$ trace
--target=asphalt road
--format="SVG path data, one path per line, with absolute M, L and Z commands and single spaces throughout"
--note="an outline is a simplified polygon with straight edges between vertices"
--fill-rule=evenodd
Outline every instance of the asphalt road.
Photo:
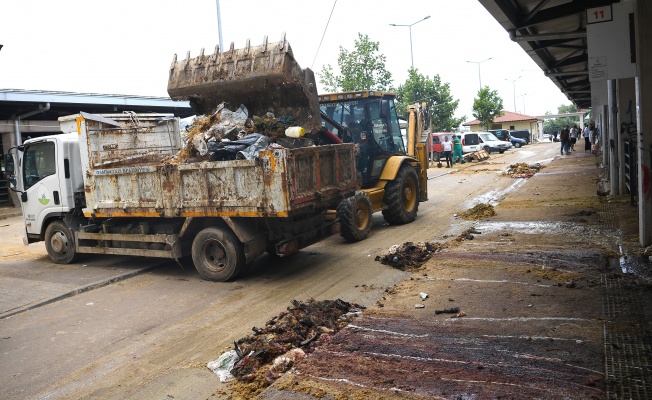
M 41 243 L 22 247 L 22 221 L 19 216 L 0 222 L 0 233 L 5 239 L 0 251 L 0 316 L 11 315 L 0 320 L 0 379 L 3 399 L 114 398 L 126 399 L 154 398 L 197 399 L 224 397 L 226 388 L 206 366 L 207 362 L 217 359 L 232 343 L 286 308 L 292 299 L 340 299 L 371 306 L 390 288 L 410 275 L 375 262 L 375 256 L 385 254 L 390 246 L 410 241 L 446 241 L 471 225 L 454 218 L 454 214 L 469 208 L 479 202 L 497 202 L 518 183 L 499 174 L 511 163 L 547 161 L 557 154 L 557 144 L 541 143 L 493 155 L 485 162 L 462 165 L 460 169 L 433 168 L 429 170 L 429 202 L 420 203 L 418 220 L 406 226 L 387 226 L 379 213 L 375 218 L 372 233 L 367 240 L 349 245 L 336 235 L 283 260 L 262 255 L 239 280 L 233 282 L 217 283 L 202 280 L 194 269 L 183 268 L 174 262 L 130 257 L 88 255 L 75 264 L 64 266 L 51 263 Z

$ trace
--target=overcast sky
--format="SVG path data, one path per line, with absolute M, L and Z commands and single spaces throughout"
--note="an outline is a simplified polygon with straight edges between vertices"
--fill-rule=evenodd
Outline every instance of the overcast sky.
M 470 122 L 472 102 L 479 88 L 478 66 L 477 61 L 493 58 L 480 64 L 482 84 L 498 91 L 506 110 L 535 115 L 556 111 L 559 105 L 570 103 L 517 44 L 510 41 L 507 33 L 476 0 L 413 0 L 406 2 L 383 0 L 338 0 L 321 46 L 317 51 L 335 0 L 220 0 L 223 42 L 226 48 L 233 41 L 236 48 L 244 47 L 248 37 L 253 45 L 261 44 L 266 34 L 270 41 L 279 41 L 284 31 L 300 67 L 313 69 L 318 74 L 326 63 L 336 67 L 340 46 L 352 51 L 359 32 L 380 43 L 380 52 L 386 56 L 388 70 L 392 73 L 396 87 L 405 81 L 410 65 L 410 28 L 394 27 L 389 24 L 411 24 L 427 16 L 431 17 L 411 27 L 414 65 L 422 73 L 430 77 L 439 74 L 443 82 L 449 82 L 453 98 L 461 100 L 456 116 L 466 115 Z M 216 0 L 3 0 L 0 4 L 0 43 L 4 46 L 0 52 L 0 88 L 159 96 L 167 96 L 168 69 L 175 53 L 182 59 L 188 50 L 195 57 L 203 46 L 210 54 L 218 42 Z

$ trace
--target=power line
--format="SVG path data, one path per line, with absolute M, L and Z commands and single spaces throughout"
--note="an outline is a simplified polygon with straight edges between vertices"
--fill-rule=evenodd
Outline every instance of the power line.
M 314 64 L 316 60 L 319 51 L 322 44 L 328 27 L 336 5 L 337 1 L 338 0 L 335 0 L 325 28 L 319 45 L 312 63 L 311 68 L 312 69 L 314 68 Z

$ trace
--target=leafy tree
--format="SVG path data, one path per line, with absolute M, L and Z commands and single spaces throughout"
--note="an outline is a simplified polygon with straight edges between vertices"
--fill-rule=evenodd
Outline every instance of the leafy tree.
M 403 85 L 399 85 L 397 92 L 397 112 L 401 115 L 405 115 L 407 111 L 408 106 L 415 103 L 426 102 L 427 107 L 430 111 L 431 129 L 434 131 L 451 131 L 465 121 L 467 117 L 455 118 L 453 116 L 458 106 L 459 100 L 454 100 L 450 92 L 450 83 L 443 83 L 438 73 L 432 79 L 418 72 L 417 68 L 410 68 L 409 73 L 409 77 Z
M 488 129 L 491 125 L 496 117 L 503 115 L 503 99 L 498 94 L 497 90 L 491 90 L 487 85 L 478 91 L 478 96 L 474 99 L 472 115 L 480 121 L 484 129 Z
M 338 58 L 338 64 L 341 74 L 337 75 L 330 64 L 324 66 L 319 74 L 321 83 L 327 92 L 366 90 L 376 90 L 385 91 L 392 90 L 392 74 L 385 67 L 386 56 L 378 53 L 380 43 L 371 41 L 368 36 L 358 33 L 358 38 L 355 42 L 355 50 L 350 52 L 341 46 Z

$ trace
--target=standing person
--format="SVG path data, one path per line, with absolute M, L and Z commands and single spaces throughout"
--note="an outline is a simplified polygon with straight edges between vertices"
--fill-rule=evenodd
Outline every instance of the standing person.
M 597 127 L 596 127 L 594 122 L 591 122 L 589 132 L 590 141 L 592 146 L 591 148 L 591 152 L 595 154 L 597 156 L 599 147 L 598 140 L 599 140 Z
M 578 129 L 577 125 L 574 125 L 570 130 L 570 151 L 575 151 L 574 147 L 576 143 L 578 135 Z
M 465 161 L 463 155 L 463 148 L 461 140 L 459 136 L 455 136 L 452 142 L 453 144 L 454 149 L 453 162 L 457 163 L 459 158 L 461 163 L 465 163 Z
M 583 132 L 583 136 L 585 141 L 585 153 L 591 151 L 590 131 L 588 124 L 587 127 L 586 125 Z
M 444 151 L 444 155 L 446 160 L 446 164 L 447 164 L 446 168 L 451 168 L 453 164 L 452 154 L 453 146 L 452 142 L 450 141 L 448 136 L 445 136 L 442 145 Z
M 565 126 L 560 132 L 561 151 L 561 155 L 565 154 L 568 155 L 570 154 L 569 150 L 570 142 L 570 132 L 569 125 L 565 125 Z

